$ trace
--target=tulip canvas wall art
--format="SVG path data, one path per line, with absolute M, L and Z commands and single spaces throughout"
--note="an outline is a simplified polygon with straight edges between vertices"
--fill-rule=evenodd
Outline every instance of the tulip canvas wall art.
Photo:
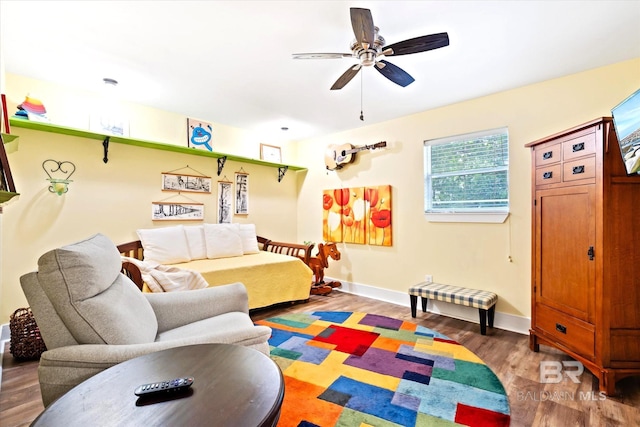
M 328 242 L 339 242 L 388 246 L 392 246 L 392 228 L 391 213 L 392 209 L 391 196 L 392 192 L 390 184 L 376 187 L 361 187 L 323 190 L 323 239 Z

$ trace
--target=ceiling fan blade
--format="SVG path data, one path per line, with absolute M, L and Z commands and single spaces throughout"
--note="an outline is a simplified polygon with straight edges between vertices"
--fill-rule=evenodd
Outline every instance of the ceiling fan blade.
M 350 11 L 352 27 L 355 35 L 356 40 L 360 43 L 365 50 L 374 44 L 375 36 L 375 31 L 372 16 L 370 10 L 361 8 L 351 8 Z
M 384 76 L 393 82 L 403 87 L 405 87 L 415 81 L 413 77 L 406 72 L 400 68 L 389 62 L 384 60 L 381 60 L 376 63 L 374 68 L 378 71 Z
M 338 90 L 343 88 L 346 84 L 352 80 L 355 75 L 359 72 L 362 67 L 362 64 L 356 64 L 348 69 L 345 73 L 342 74 L 339 78 L 333 85 L 330 90 Z
M 445 31 L 444 33 L 433 34 L 414 38 L 406 40 L 386 46 L 385 47 L 382 53 L 386 56 L 396 56 L 417 53 L 431 50 L 447 46 L 449 45 L 449 40 L 448 35 Z
M 353 57 L 353 53 L 297 53 L 292 55 L 294 59 L 333 59 L 348 58 Z

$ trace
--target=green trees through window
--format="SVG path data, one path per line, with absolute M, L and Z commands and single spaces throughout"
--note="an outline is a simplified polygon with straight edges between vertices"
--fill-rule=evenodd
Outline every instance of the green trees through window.
M 502 128 L 452 137 L 425 141 L 425 212 L 438 213 L 473 212 L 507 212 L 509 205 L 508 176 L 509 153 L 508 132 L 506 128 Z

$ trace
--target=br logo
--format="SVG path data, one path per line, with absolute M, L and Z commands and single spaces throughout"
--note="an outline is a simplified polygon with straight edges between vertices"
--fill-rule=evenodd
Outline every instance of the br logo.
M 580 383 L 579 377 L 581 376 L 584 371 L 584 367 L 582 363 L 577 361 L 564 361 L 560 362 L 556 361 L 540 361 L 540 383 L 560 383 L 565 375 L 575 383 Z

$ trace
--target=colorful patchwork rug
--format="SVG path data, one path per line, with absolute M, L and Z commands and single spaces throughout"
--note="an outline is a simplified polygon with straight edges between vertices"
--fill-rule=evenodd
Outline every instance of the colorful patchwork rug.
M 291 313 L 255 322 L 272 327 L 273 333 L 269 341 L 272 358 L 279 364 L 285 379 L 285 395 L 278 427 L 386 426 L 508 426 L 510 421 L 509 403 L 501 382 L 480 358 L 455 341 L 430 329 L 411 323 L 383 316 L 358 312 L 315 312 L 311 313 Z

